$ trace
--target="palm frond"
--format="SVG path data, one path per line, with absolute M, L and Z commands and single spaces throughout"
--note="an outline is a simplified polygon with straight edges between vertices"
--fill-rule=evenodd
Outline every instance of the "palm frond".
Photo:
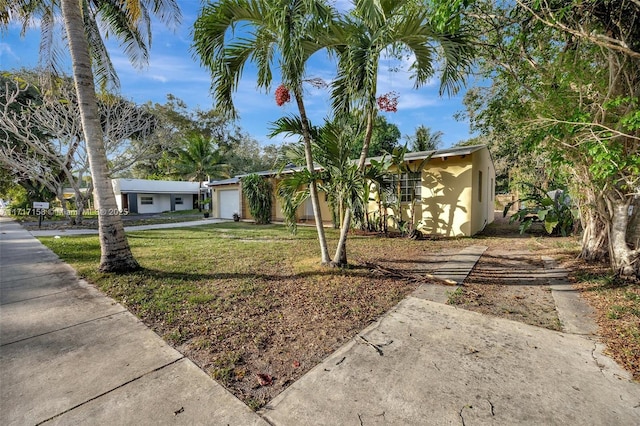
M 304 169 L 302 170 L 286 174 L 277 187 L 277 194 L 281 201 L 285 223 L 292 233 L 296 233 L 297 229 L 296 216 L 297 211 L 310 196 L 309 186 L 314 178 L 308 170 Z

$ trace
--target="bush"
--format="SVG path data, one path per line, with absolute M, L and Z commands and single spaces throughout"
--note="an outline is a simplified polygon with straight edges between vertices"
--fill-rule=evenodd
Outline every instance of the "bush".
M 530 228 L 534 222 L 541 222 L 548 234 L 566 236 L 572 233 L 574 226 L 574 222 L 578 217 L 578 210 L 572 206 L 570 198 L 561 190 L 547 192 L 540 188 L 534 185 L 525 183 L 532 191 L 528 196 L 509 203 L 505 206 L 503 213 L 504 218 L 512 206 L 516 203 L 524 203 L 526 207 L 513 214 L 510 219 L 510 224 L 516 220 L 520 222 L 520 232 L 523 233 Z
M 265 178 L 256 174 L 252 174 L 242 178 L 243 192 L 247 199 L 249 206 L 250 213 L 258 224 L 267 224 L 271 222 L 272 192 L 272 186 L 269 181 Z

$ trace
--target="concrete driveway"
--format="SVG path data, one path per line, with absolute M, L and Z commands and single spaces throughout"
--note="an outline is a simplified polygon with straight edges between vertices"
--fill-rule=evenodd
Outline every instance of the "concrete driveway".
M 282 425 L 567 425 L 640 425 L 640 384 L 629 381 L 628 374 L 602 354 L 602 346 L 585 336 L 566 334 L 503 319 L 484 315 L 409 296 L 389 313 L 304 376 L 278 396 L 260 412 L 271 424 Z

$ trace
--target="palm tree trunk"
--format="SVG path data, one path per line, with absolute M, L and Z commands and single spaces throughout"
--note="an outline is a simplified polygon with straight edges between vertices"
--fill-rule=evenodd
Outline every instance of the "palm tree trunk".
M 335 266 L 346 266 L 348 262 L 347 258 L 346 241 L 351 222 L 351 208 L 347 206 L 344 212 L 344 218 L 336 251 L 332 263 Z M 360 172 L 364 172 L 365 164 L 372 136 L 374 120 L 374 111 L 371 107 L 367 115 L 367 122 L 363 146 L 359 160 L 358 169 Z
M 321 261 L 323 265 L 330 264 L 330 259 L 322 220 L 316 181 L 312 179 L 310 186 L 310 194 L 318 238 L 321 251 Z M 301 119 L 304 144 L 305 156 L 308 171 L 314 176 L 315 171 L 312 152 L 309 124 L 305 108 L 300 91 L 296 89 L 294 93 Z
M 96 208 L 98 212 L 99 228 L 99 236 L 101 248 L 100 271 L 107 272 L 124 272 L 138 269 L 139 265 L 132 255 L 124 230 L 122 220 L 118 213 L 117 206 L 107 166 L 107 161 L 100 120 L 95 93 L 94 81 L 89 50 L 80 9 L 81 2 L 77 0 L 61 0 L 62 15 L 67 35 L 72 63 L 73 75 L 77 93 L 80 113 L 96 198 Z

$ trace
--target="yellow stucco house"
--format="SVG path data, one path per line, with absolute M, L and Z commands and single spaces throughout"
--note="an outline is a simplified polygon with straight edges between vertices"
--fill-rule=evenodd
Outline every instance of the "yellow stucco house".
M 424 233 L 451 237 L 456 236 L 471 236 L 482 230 L 494 217 L 495 181 L 495 169 L 491 155 L 485 144 L 432 151 L 406 153 L 404 159 L 410 171 L 399 176 L 399 187 L 395 187 L 400 197 L 403 220 L 409 220 L 412 207 L 414 224 Z M 235 212 L 243 219 L 251 219 L 247 203 L 242 194 L 241 176 L 208 183 L 211 192 L 213 217 L 231 218 Z M 299 209 L 296 215 L 299 221 L 308 221 L 314 218 L 309 202 Z M 321 213 L 324 221 L 330 223 L 331 211 L 324 195 L 320 193 Z M 283 220 L 280 202 L 276 197 L 273 207 L 272 220 L 277 221 Z M 259 173 L 272 181 L 275 187 L 279 178 L 276 171 L 267 171 Z M 378 203 L 372 200 L 369 205 L 369 212 L 379 211 Z M 387 214 L 392 215 L 392 210 L 388 209 Z M 417 169 L 422 163 L 422 169 Z

